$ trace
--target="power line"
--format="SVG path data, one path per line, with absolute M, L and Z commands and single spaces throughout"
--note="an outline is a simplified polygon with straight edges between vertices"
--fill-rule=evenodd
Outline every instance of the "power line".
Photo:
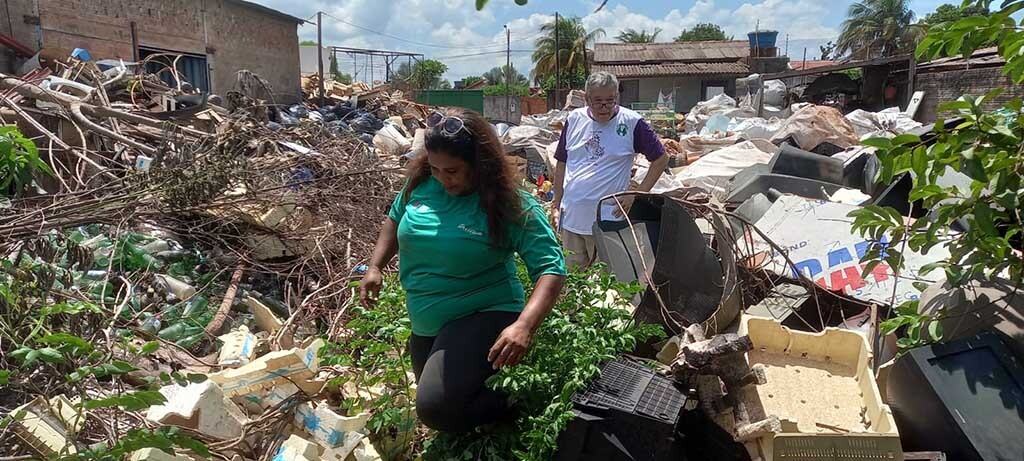
M 422 46 L 449 49 L 477 49 L 486 48 L 494 46 L 501 46 L 501 44 L 482 45 L 472 46 L 465 46 L 443 45 L 415 41 L 406 39 L 369 28 L 352 23 L 336 17 L 327 13 L 322 13 L 326 16 L 345 24 L 365 31 L 394 39 L 399 41 Z M 545 34 L 541 33 L 533 36 L 512 40 L 516 42 L 534 39 Z
M 468 54 L 456 55 L 436 57 L 432 57 L 431 59 L 446 60 L 457 59 L 461 58 L 474 57 L 489 55 L 505 54 L 507 50 L 500 50 L 496 51 Z M 512 53 L 533 53 L 535 50 L 511 50 Z

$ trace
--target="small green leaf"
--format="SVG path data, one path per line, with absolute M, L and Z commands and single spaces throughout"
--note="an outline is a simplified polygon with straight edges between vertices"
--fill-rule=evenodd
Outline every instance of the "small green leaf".
M 944 111 L 965 110 L 971 110 L 973 106 L 967 101 L 958 100 L 942 104 L 937 108 L 940 112 Z
M 890 149 L 893 145 L 893 141 L 887 138 L 877 137 L 879 138 L 870 138 L 863 141 L 860 143 L 863 145 L 880 149 Z
M 986 203 L 978 202 L 974 208 L 974 212 L 975 222 L 978 226 L 986 235 L 993 236 L 998 235 L 995 225 L 992 211 Z
M 0 370 L 0 385 L 8 385 L 10 381 L 10 377 L 12 376 L 12 371 L 8 370 Z
M 141 349 L 140 352 L 141 355 L 149 355 L 157 351 L 160 347 L 160 343 L 156 341 L 151 341 L 144 344 Z
M 928 326 L 928 332 L 930 337 L 930 341 L 936 342 L 941 341 L 942 337 L 942 329 L 941 322 L 937 321 L 931 321 Z
M 39 351 L 40 357 L 43 361 L 48 363 L 59 364 L 66 363 L 66 359 L 61 352 L 55 349 L 48 347 L 37 350 Z
M 891 143 L 894 145 L 902 145 L 919 144 L 921 141 L 919 136 L 911 134 L 902 134 L 892 139 Z

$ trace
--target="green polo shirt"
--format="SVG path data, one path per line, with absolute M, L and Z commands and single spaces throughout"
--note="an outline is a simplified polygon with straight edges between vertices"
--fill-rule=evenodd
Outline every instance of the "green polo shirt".
M 431 177 L 417 187 L 406 201 L 403 192 L 396 198 L 388 215 L 398 225 L 399 258 L 399 278 L 407 294 L 407 305 L 414 333 L 421 336 L 435 336 L 447 322 L 479 311 L 500 311 L 521 312 L 525 304 L 524 289 L 517 276 L 514 253 L 518 253 L 525 263 L 532 281 L 546 274 L 566 275 L 562 250 L 541 206 L 528 194 L 522 193 L 524 217 L 509 228 L 506 248 L 493 248 L 490 241 L 486 214 L 481 208 L 478 194 L 459 197 L 449 195 L 435 178 Z

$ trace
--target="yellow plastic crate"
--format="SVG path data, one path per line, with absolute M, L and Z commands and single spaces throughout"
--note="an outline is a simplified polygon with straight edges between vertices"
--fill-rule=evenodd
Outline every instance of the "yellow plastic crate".
M 780 419 L 783 432 L 757 439 L 758 452 L 765 461 L 804 461 L 903 460 L 899 437 L 890 408 L 882 401 L 871 366 L 872 354 L 866 338 L 858 332 L 829 328 L 819 334 L 790 330 L 772 319 L 744 316 L 739 333 L 749 335 L 755 349 L 747 353 L 747 361 L 752 366 L 760 364 L 766 368 L 767 384 L 747 387 L 740 392 L 754 416 L 761 418 L 773 415 Z

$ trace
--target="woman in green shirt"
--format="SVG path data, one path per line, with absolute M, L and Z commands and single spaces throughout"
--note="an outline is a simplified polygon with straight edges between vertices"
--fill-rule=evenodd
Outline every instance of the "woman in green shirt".
M 435 430 L 462 432 L 500 419 L 510 411 L 507 397 L 485 386 L 485 380 L 503 367 L 517 365 L 528 350 L 533 335 L 550 312 L 562 288 L 566 272 L 562 250 L 541 206 L 528 194 L 520 190 L 493 127 L 475 112 L 452 108 L 444 114 L 436 112 L 427 118 L 426 154 L 414 159 L 409 166 L 408 182 L 394 202 L 381 231 L 368 270 L 360 285 L 361 302 L 369 308 L 376 300 L 382 284 L 382 269 L 397 252 L 399 256 L 399 279 L 407 294 L 407 305 L 413 329 L 410 346 L 414 371 L 418 382 L 416 407 L 420 420 Z M 523 258 L 535 288 L 528 301 L 516 272 L 515 254 Z

